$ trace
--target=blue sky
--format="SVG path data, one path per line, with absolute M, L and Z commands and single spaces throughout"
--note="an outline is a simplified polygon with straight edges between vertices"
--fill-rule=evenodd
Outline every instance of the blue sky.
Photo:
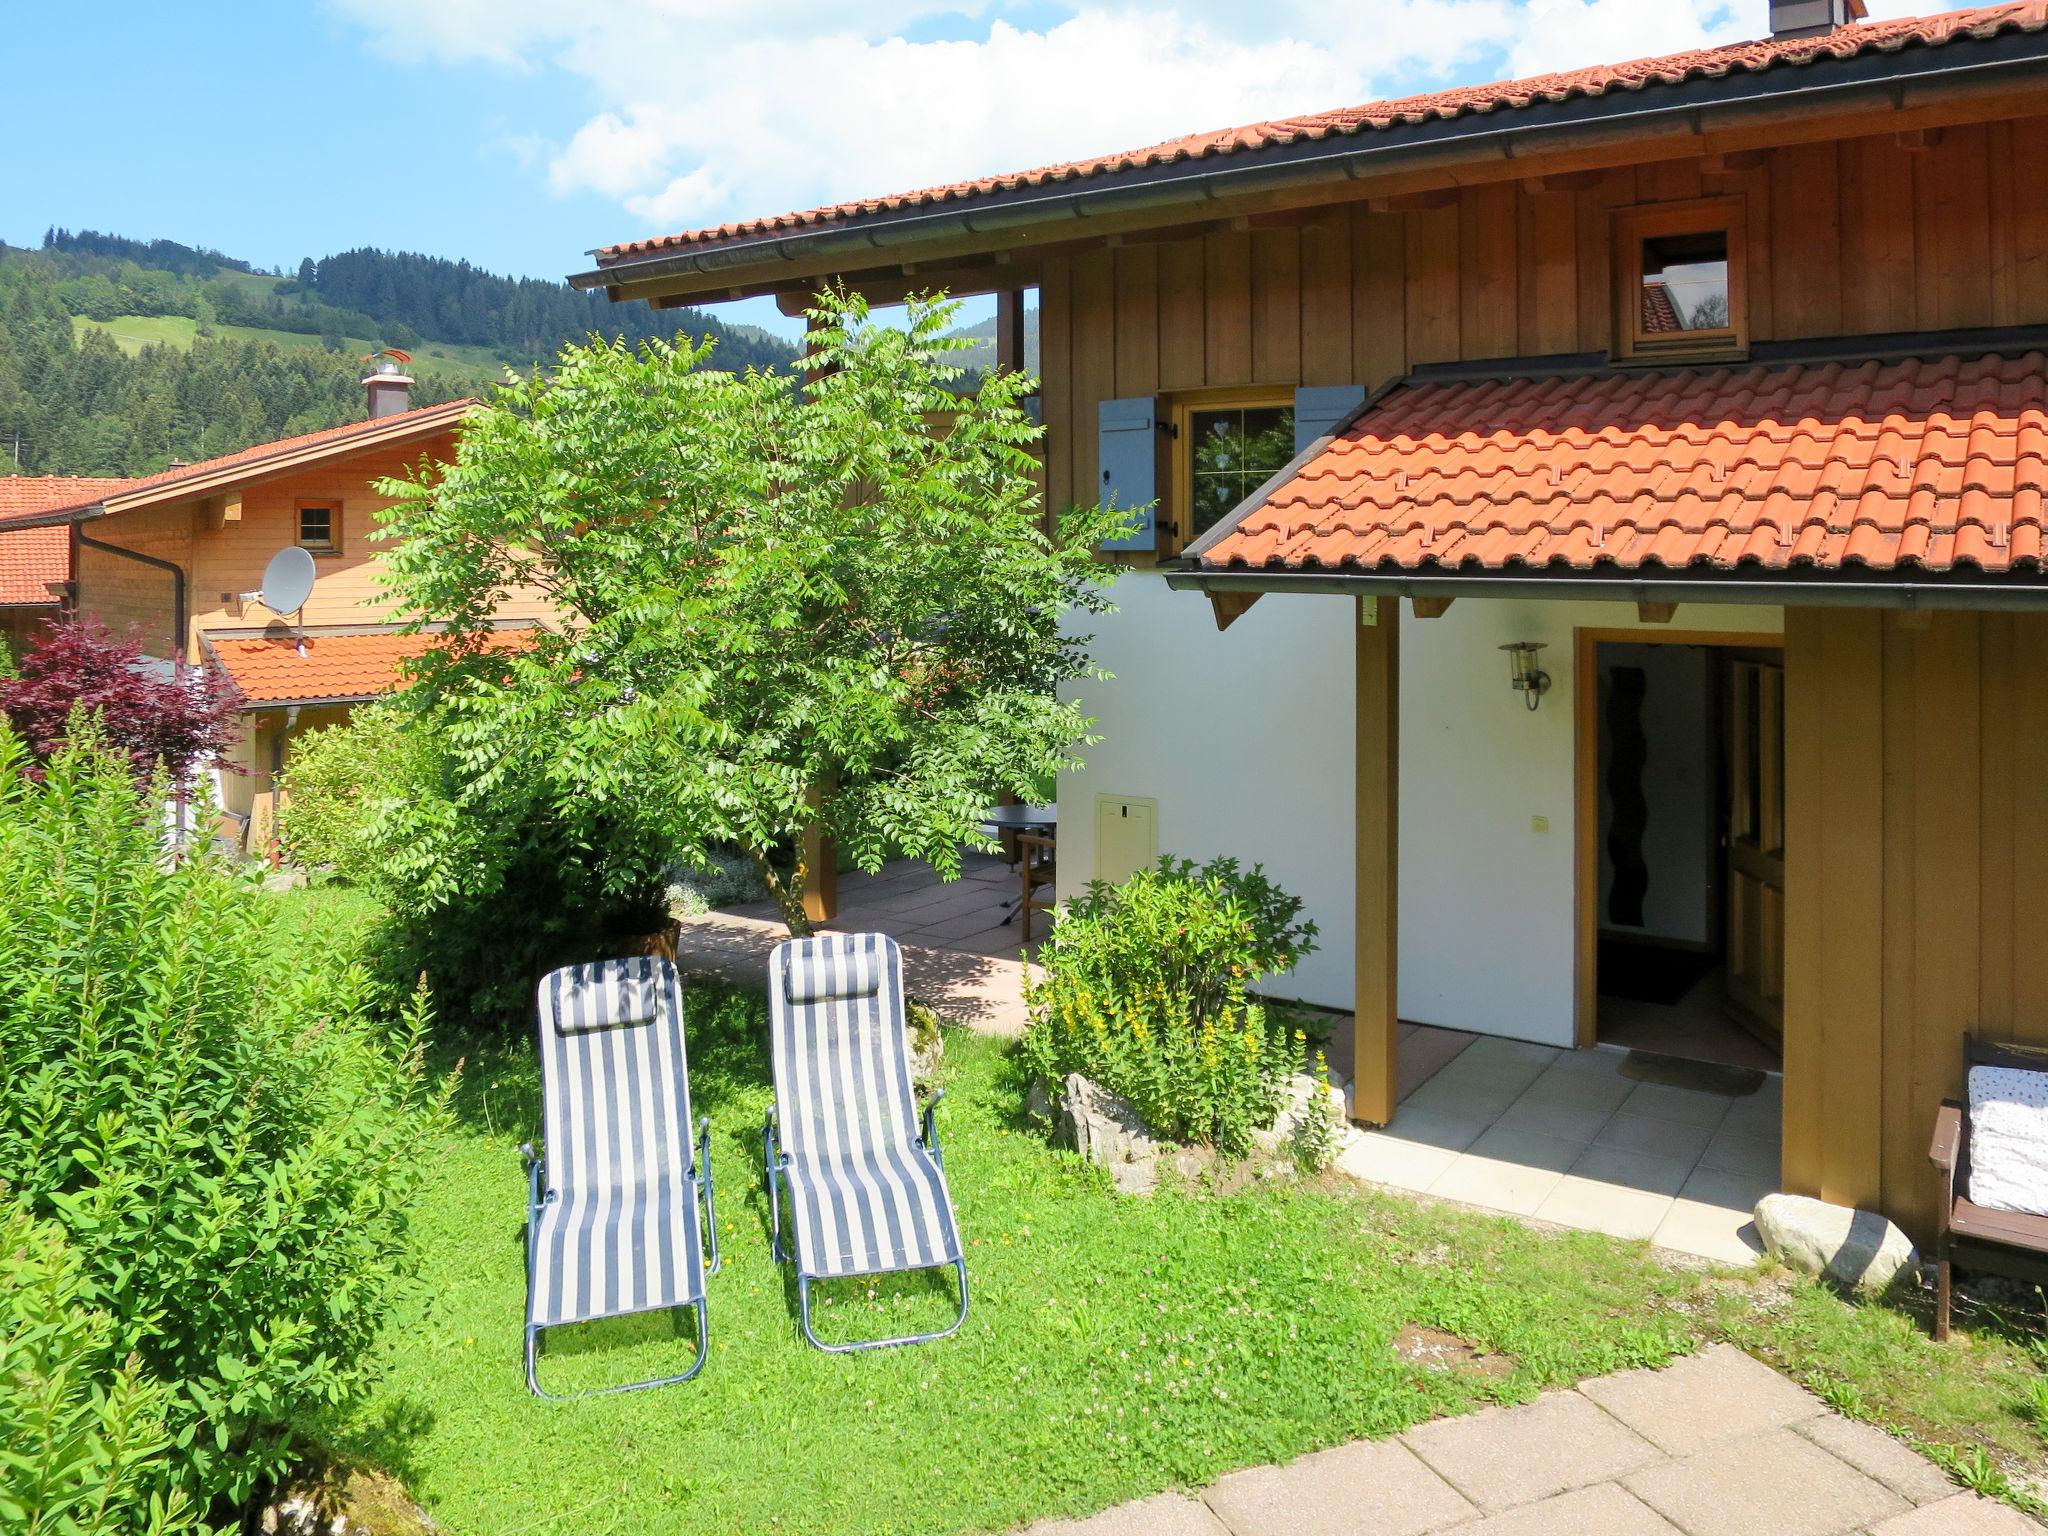
M 6 46 L 22 60 L 81 62 L 13 71 L 0 101 L 0 140 L 13 148 L 0 190 L 0 240 L 34 244 L 50 224 L 207 244 L 268 267 L 364 244 L 469 259 L 492 270 L 559 278 L 596 244 L 1152 142 L 1178 133 L 1460 82 L 1664 51 L 1760 33 L 1766 0 L 1393 0 L 1337 8 L 1321 0 L 1180 0 L 1150 4 L 986 0 L 335 0 L 188 7 L 114 0 L 89 12 L 44 3 L 9 8 Z M 734 317 L 780 326 L 772 306 L 748 304 Z M 1939 7 L 1880 0 L 1880 15 Z

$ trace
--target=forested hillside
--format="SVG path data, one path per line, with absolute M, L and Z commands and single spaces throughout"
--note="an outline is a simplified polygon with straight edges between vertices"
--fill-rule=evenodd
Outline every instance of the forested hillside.
M 302 263 L 297 277 L 253 271 L 247 262 L 170 242 L 51 230 L 38 252 L 0 247 L 0 473 L 135 474 L 361 418 L 362 353 L 382 345 L 415 351 L 413 400 L 421 405 L 478 393 L 507 366 L 527 368 L 594 330 L 611 335 L 713 334 L 722 366 L 785 366 L 793 347 L 752 327 L 727 327 L 698 311 L 611 305 L 558 284 L 502 278 L 438 258 L 364 251 Z

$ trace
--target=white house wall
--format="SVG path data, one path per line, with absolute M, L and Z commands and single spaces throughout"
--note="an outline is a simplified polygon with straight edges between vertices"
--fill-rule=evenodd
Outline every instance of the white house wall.
M 1325 1006 L 1349 1007 L 1353 991 L 1353 600 L 1339 596 L 1266 595 L 1226 632 L 1217 632 L 1207 600 L 1133 573 L 1114 590 L 1120 612 L 1096 622 L 1093 656 L 1115 679 L 1076 689 L 1104 740 L 1084 752 L 1088 767 L 1059 781 L 1061 898 L 1074 896 L 1094 873 L 1093 810 L 1097 793 L 1155 799 L 1159 850 L 1199 859 L 1231 853 L 1302 897 L 1321 930 L 1320 947 L 1279 990 Z M 1400 1010 L 1403 1019 L 1565 1045 L 1572 1041 L 1574 809 L 1573 636 L 1575 628 L 1638 629 L 1633 604 L 1461 600 L 1434 620 L 1402 615 Z M 1540 640 L 1552 687 L 1534 713 L 1508 688 L 1509 662 L 1497 647 L 1512 640 Z M 1682 607 L 1671 627 L 1776 634 L 1783 626 L 1777 608 Z

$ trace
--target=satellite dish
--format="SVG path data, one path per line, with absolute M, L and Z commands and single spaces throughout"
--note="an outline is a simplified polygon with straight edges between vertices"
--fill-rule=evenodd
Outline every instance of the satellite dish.
M 260 597 L 265 606 L 281 616 L 296 613 L 302 609 L 313 588 L 316 568 L 311 553 L 294 544 L 279 550 L 267 564 L 261 584 Z

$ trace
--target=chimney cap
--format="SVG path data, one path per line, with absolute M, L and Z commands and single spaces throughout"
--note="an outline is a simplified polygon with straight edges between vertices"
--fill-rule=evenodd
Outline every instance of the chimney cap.
M 1768 13 L 1771 38 L 1782 40 L 1824 34 L 1861 20 L 1868 14 L 1866 0 L 1768 0 Z

